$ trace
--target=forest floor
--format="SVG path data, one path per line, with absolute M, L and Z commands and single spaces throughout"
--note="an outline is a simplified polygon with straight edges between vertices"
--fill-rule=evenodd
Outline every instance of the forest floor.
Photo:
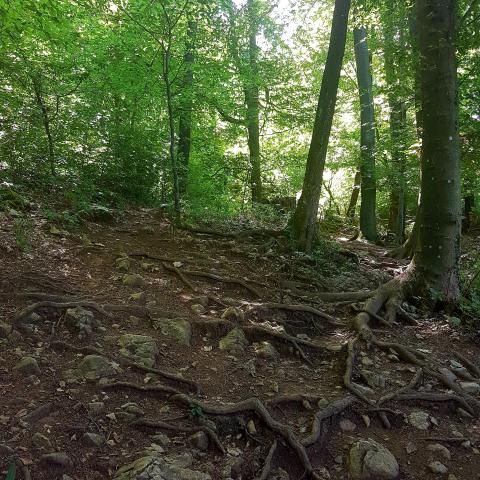
M 478 360 L 480 348 L 467 334 L 453 328 L 445 314 L 427 315 L 405 305 L 419 324 L 374 325 L 377 338 L 407 345 L 429 366 L 423 369 L 399 359 L 399 352 L 356 341 L 350 323 L 362 305 L 347 298 L 329 297 L 328 292 L 369 292 L 406 268 L 406 263 L 385 257 L 383 248 L 339 239 L 333 247 L 326 242 L 323 257 L 314 258 L 289 253 L 276 238 L 242 235 L 229 237 L 174 229 L 159 210 L 133 209 L 108 224 L 91 222 L 73 234 L 51 227 L 38 212 L 26 213 L 33 223 L 30 253 L 23 252 L 17 247 L 15 218 L 4 216 L 0 224 L 0 478 L 4 479 L 11 457 L 17 457 L 17 479 L 52 480 L 88 480 L 114 478 L 119 480 L 304 479 L 309 461 L 317 478 L 348 479 L 360 474 L 364 478 L 445 478 L 463 480 L 480 478 L 480 424 L 469 397 L 451 393 L 430 371 L 435 369 L 450 377 L 459 389 L 480 397 L 479 371 L 454 355 L 459 352 L 473 362 Z M 361 439 L 368 442 L 369 455 L 358 446 Z M 390 391 L 396 394 L 390 399 L 378 400 Z M 392 454 L 400 466 L 398 476 Z M 350 392 L 361 392 L 361 399 Z

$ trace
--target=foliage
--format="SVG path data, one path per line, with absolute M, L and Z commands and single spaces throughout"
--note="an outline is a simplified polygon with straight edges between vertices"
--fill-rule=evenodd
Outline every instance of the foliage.
M 6 479 L 4 480 L 15 480 L 16 476 L 16 464 L 14 459 L 9 465 L 7 472 Z
M 32 243 L 31 243 L 33 231 L 33 224 L 30 218 L 26 217 L 20 217 L 14 219 L 13 228 L 14 236 L 16 244 L 22 252 L 29 253 L 32 249 Z

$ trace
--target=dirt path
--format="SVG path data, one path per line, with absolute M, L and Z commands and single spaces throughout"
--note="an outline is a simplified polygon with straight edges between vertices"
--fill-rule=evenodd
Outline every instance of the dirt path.
M 479 422 L 467 414 L 468 405 L 431 394 L 447 392 L 443 384 L 414 365 L 401 361 L 397 351 L 356 343 L 351 371 L 346 370 L 347 345 L 354 337 L 349 323 L 361 306 L 338 298 L 336 303 L 325 302 L 331 292 L 371 291 L 406 266 L 380 256 L 381 251 L 358 242 L 341 244 L 341 249 L 326 246 L 324 258 L 314 259 L 286 253 L 279 241 L 266 238 L 230 238 L 172 230 L 168 221 L 151 210 L 135 210 L 111 225 L 90 223 L 79 235 L 53 233 L 40 217 L 34 217 L 33 251 L 25 255 L 15 247 L 13 222 L 4 219 L 0 232 L 0 260 L 3 274 L 0 285 L 0 464 L 5 471 L 14 453 L 35 480 L 68 479 L 84 480 L 112 478 L 119 467 L 142 457 L 144 450 L 155 443 L 157 455 L 192 454 L 186 468 L 199 478 L 261 479 L 270 464 L 270 478 L 299 480 L 310 467 L 317 478 L 352 479 L 348 450 L 361 439 L 372 439 L 387 448 L 397 460 L 401 479 L 435 478 L 433 462 L 440 462 L 455 479 L 480 479 Z M 453 354 L 459 351 L 475 362 L 480 349 L 451 328 L 444 318 L 423 318 L 412 310 L 420 325 L 375 326 L 379 339 L 400 342 L 424 354 L 429 368 L 447 368 L 468 377 Z M 415 386 L 391 401 L 377 402 L 384 394 L 407 386 L 415 376 Z M 345 371 L 360 398 L 345 389 Z M 478 398 L 476 377 L 466 387 Z M 407 398 L 414 391 L 429 401 Z M 39 301 L 36 309 L 21 310 Z M 466 379 L 452 379 L 457 386 Z M 60 451 L 64 456 L 47 456 Z

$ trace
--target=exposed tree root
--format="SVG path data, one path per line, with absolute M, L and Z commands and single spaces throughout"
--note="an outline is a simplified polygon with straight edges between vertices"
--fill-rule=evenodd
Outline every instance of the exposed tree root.
M 414 375 L 411 380 L 408 384 L 398 389 L 391 392 L 387 393 L 380 398 L 377 403 L 377 407 L 381 406 L 387 402 L 392 400 L 402 394 L 414 389 L 420 380 L 423 372 L 422 368 L 419 368 Z
M 257 477 L 257 480 L 267 480 L 270 474 L 271 470 L 273 456 L 276 450 L 277 446 L 277 442 L 278 441 L 274 440 L 269 450 L 269 452 L 265 460 L 261 473 L 259 477 Z
M 166 262 L 162 262 L 163 267 L 167 270 L 169 271 L 173 271 L 180 279 L 191 291 L 196 292 L 197 292 L 197 290 L 195 286 L 190 282 L 182 272 L 180 269 L 174 266 L 169 266 Z
M 460 361 L 460 363 L 466 367 L 474 377 L 479 378 L 480 378 L 480 368 L 467 358 L 457 351 L 453 352 L 454 356 Z
M 37 408 L 22 418 L 23 421 L 32 425 L 42 419 L 48 416 L 54 412 L 58 409 L 58 404 L 55 402 L 49 402 L 42 405 Z
M 130 367 L 141 371 L 156 374 L 173 381 L 185 384 L 194 389 L 199 394 L 201 390 L 200 385 L 193 381 L 159 369 L 145 366 L 129 360 L 125 358 L 114 358 L 108 357 L 113 361 L 124 366 Z M 52 341 L 49 347 L 60 350 L 65 349 L 86 354 L 94 354 L 104 356 L 106 356 L 104 351 L 96 347 L 88 346 L 78 347 L 63 341 Z
M 372 297 L 375 293 L 375 291 L 358 291 L 356 292 L 332 292 L 334 293 L 326 292 L 316 293 L 314 297 L 326 303 L 343 302 L 357 302 L 364 301 Z
M 364 402 L 370 405 L 374 405 L 374 402 L 363 394 L 353 383 L 351 380 L 353 369 L 355 357 L 355 346 L 356 340 L 352 340 L 348 342 L 347 353 L 346 366 L 344 375 L 343 379 L 344 385 L 348 390 L 358 397 Z
M 316 402 L 322 398 L 322 396 L 314 394 L 302 393 L 304 394 L 290 394 L 282 395 L 267 401 L 266 403 L 270 406 L 275 406 L 279 405 L 283 403 L 300 403 L 304 404 L 304 402 Z
M 322 311 L 308 305 L 298 304 L 286 304 L 280 303 L 268 302 L 253 307 L 253 310 L 262 308 L 271 309 L 277 309 L 291 311 L 297 311 L 310 313 L 316 316 L 325 320 L 331 324 L 337 326 L 343 326 L 344 324 L 337 319 Z
M 190 427 L 178 425 L 174 425 L 158 420 L 139 419 L 129 424 L 136 427 L 142 427 L 155 428 L 165 430 L 189 433 L 205 432 L 208 436 L 212 442 L 218 449 L 222 454 L 225 454 L 225 449 L 223 445 L 219 439 L 217 435 L 212 429 L 205 426 L 200 426 Z
M 151 392 L 175 394 L 182 394 L 179 390 L 169 386 L 157 384 L 153 385 L 140 385 L 135 383 L 129 382 L 115 382 L 111 383 L 101 384 L 101 389 L 120 389 L 124 388 L 127 389 L 131 389 L 144 392 Z
M 424 392 L 405 392 L 397 395 L 393 400 L 402 401 L 414 401 L 437 402 L 457 402 L 460 406 L 473 415 L 474 415 L 474 411 L 464 398 L 460 396 L 453 394 L 446 393 Z
M 320 480 L 319 475 L 315 473 L 312 465 L 304 447 L 297 438 L 290 427 L 274 419 L 261 401 L 257 398 L 252 398 L 233 404 L 219 406 L 207 404 L 185 395 L 181 394 L 172 397 L 171 400 L 181 403 L 188 406 L 195 405 L 199 407 L 204 412 L 208 414 L 219 415 L 228 415 L 245 411 L 253 411 L 258 415 L 271 430 L 281 435 L 297 454 L 306 472 L 312 479 Z
M 318 441 L 322 435 L 322 426 L 325 421 L 341 413 L 348 408 L 358 403 L 358 398 L 354 396 L 348 395 L 331 403 L 324 409 L 317 412 L 313 420 L 311 431 L 310 435 L 302 440 L 302 446 L 308 446 L 312 445 Z

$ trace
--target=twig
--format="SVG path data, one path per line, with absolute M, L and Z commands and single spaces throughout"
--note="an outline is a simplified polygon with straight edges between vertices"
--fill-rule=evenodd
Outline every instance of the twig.
M 267 480 L 270 474 L 271 470 L 272 459 L 277 447 L 277 442 L 278 441 L 274 440 L 269 450 L 269 452 L 265 460 L 265 461 L 260 477 L 259 476 L 257 480 Z

